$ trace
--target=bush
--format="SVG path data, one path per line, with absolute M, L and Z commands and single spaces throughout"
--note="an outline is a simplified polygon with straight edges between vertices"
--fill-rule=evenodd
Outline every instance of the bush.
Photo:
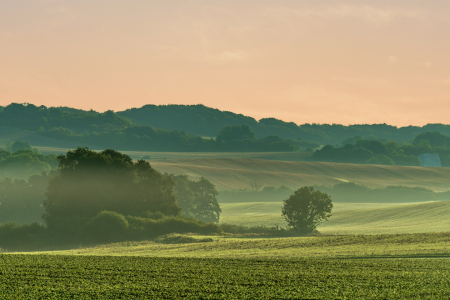
M 79 243 L 81 236 L 83 232 L 83 228 L 90 219 L 89 217 L 77 215 L 72 216 L 68 217 L 53 218 L 50 223 L 47 224 L 47 229 L 50 241 L 48 241 L 52 244 L 57 245 L 75 245 Z
M 393 160 L 389 157 L 385 155 L 381 154 L 377 154 L 377 155 L 367 160 L 366 164 L 389 165 L 393 165 L 395 164 Z
M 160 212 L 154 212 L 148 211 L 143 214 L 143 217 L 155 220 L 157 220 L 163 219 L 167 216 L 164 213 Z
M 118 213 L 110 211 L 102 211 L 84 226 L 83 231 L 83 240 L 89 243 L 110 243 L 122 241 L 126 240 L 129 226 L 127 219 L 122 215 Z
M 19 226 L 14 222 L 10 223 L 7 223 L 0 226 L 0 249 L 8 251 L 34 251 L 42 248 L 46 243 L 46 229 L 44 226 L 37 223 L 27 224 Z
M 220 225 L 221 229 L 226 233 L 237 234 L 254 234 L 259 235 L 282 236 L 286 236 L 288 233 L 286 229 L 281 227 L 275 226 L 277 227 L 268 227 L 260 225 L 261 226 L 250 226 L 238 225 L 225 223 Z
M 205 235 L 213 235 L 222 233 L 221 228 L 216 224 L 212 223 L 208 223 L 190 218 L 181 216 L 175 217 L 168 217 L 158 220 L 129 216 L 127 217 L 130 227 L 130 238 L 133 240 L 138 240 L 153 239 L 159 236 L 174 233 L 184 234 L 185 233 L 195 233 Z
M 160 236 L 155 239 L 155 243 L 172 244 L 191 243 L 212 242 L 213 242 L 213 238 L 198 238 L 191 236 L 187 235 L 175 234 L 169 234 L 167 235 Z

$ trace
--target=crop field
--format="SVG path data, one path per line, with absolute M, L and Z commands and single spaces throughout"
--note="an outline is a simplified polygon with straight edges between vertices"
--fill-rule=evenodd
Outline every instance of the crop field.
M 440 233 L 398 234 L 374 235 L 348 235 L 344 236 L 324 235 L 305 237 L 291 237 L 277 238 L 262 236 L 211 236 L 209 242 L 183 243 L 159 243 L 152 241 L 126 242 L 83 248 L 57 251 L 37 252 L 41 254 L 64 255 L 124 256 L 175 257 L 208 258 L 284 259 L 314 258 L 318 259 L 339 258 L 374 258 L 393 257 L 402 258 L 425 257 L 450 257 L 450 232 L 442 232 Z
M 445 191 L 450 189 L 450 168 L 410 167 L 374 165 L 343 164 L 337 163 L 316 162 L 282 161 L 240 158 L 200 158 L 196 159 L 184 159 L 160 160 L 151 162 L 153 167 L 162 172 L 188 175 L 192 180 L 203 176 L 216 185 L 218 190 L 228 190 L 251 189 L 251 183 L 256 182 L 262 186 L 273 186 L 277 187 L 284 185 L 293 189 L 307 185 L 324 185 L 331 186 L 338 183 L 350 181 L 372 187 L 385 187 L 390 185 L 415 186 L 428 188 L 435 191 Z
M 450 230 L 450 202 L 446 201 L 437 201 L 435 202 L 400 204 L 378 203 L 334 203 L 332 214 L 331 218 L 319 225 L 318 230 L 324 234 L 377 234 L 434 232 L 445 231 Z M 282 202 L 263 202 L 259 203 L 251 202 L 249 203 L 222 203 L 221 206 L 222 211 L 220 223 L 226 223 L 250 226 L 285 226 L 286 224 L 281 214 Z
M 436 298 L 450 298 L 450 261 L 446 259 L 367 259 L 347 260 L 323 259 L 271 260 L 159 258 L 127 257 L 69 256 L 20 255 L 1 255 L 0 260 L 0 298 L 5 299 L 176 299 L 342 299 L 368 298 L 377 299 Z

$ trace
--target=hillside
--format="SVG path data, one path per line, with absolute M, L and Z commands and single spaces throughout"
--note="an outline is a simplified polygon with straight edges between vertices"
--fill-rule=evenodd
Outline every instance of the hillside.
M 276 135 L 283 138 L 294 140 L 300 138 L 305 141 L 312 141 L 322 144 L 340 144 L 343 140 L 357 136 L 369 139 L 378 139 L 388 141 L 393 140 L 400 143 L 411 141 L 419 133 L 436 131 L 450 136 L 450 126 L 441 124 L 428 124 L 422 127 L 416 126 L 398 127 L 385 124 L 365 124 L 344 126 L 337 124 L 303 124 L 301 113 L 296 123 L 287 122 L 273 118 L 264 118 L 257 121 L 251 117 L 236 113 L 216 109 L 200 105 L 146 105 L 140 108 L 132 108 L 116 113 L 140 126 L 150 126 L 167 130 L 182 130 L 192 134 L 209 137 L 215 137 L 224 126 L 248 124 L 253 130 L 258 138 L 270 135 Z
M 412 141 L 417 135 L 427 132 L 438 132 L 445 135 L 450 135 L 450 125 L 430 124 L 420 127 L 416 126 L 398 127 L 385 124 L 342 125 L 336 124 L 301 124 L 301 115 L 297 124 L 272 118 L 265 118 L 258 121 L 251 117 L 207 107 L 203 105 L 146 105 L 140 108 L 133 108 L 120 112 L 107 111 L 103 113 L 82 110 L 66 107 L 48 107 L 13 103 L 0 109 L 0 126 L 14 130 L 24 130 L 37 135 L 93 147 L 110 148 L 121 150 L 166 151 L 278 151 L 295 151 L 293 146 L 300 146 L 302 150 L 313 149 L 326 144 L 336 145 L 362 139 L 386 141 L 395 141 L 401 144 Z M 210 138 L 215 138 L 226 126 L 249 126 L 259 143 L 252 145 L 239 145 L 243 143 L 231 143 L 227 145 L 215 145 Z
M 444 201 L 438 201 L 436 202 L 431 202 L 411 204 L 375 204 L 335 203 L 330 220 L 322 223 L 318 226 L 318 230 L 324 234 L 335 234 L 339 235 L 356 234 L 393 234 L 434 232 L 447 231 L 450 227 L 450 202 Z M 250 203 L 227 203 L 221 204 L 222 212 L 220 223 L 226 223 L 250 226 L 285 226 L 286 224 L 281 214 L 282 203 L 280 198 L 280 202 Z
M 296 188 L 306 185 L 326 185 L 330 186 L 342 182 L 350 181 L 370 187 L 385 187 L 391 185 L 416 186 L 428 188 L 435 191 L 445 191 L 450 189 L 450 168 L 433 168 L 351 164 L 316 162 L 294 162 L 236 158 L 199 158 L 197 159 L 177 159 L 151 162 L 152 166 L 162 172 L 187 175 L 195 179 L 203 176 L 215 184 L 218 190 L 228 190 L 251 189 L 251 183 L 257 183 L 262 186 L 271 186 L 278 187 L 282 185 L 292 188 Z
M 42 147 L 47 149 L 48 147 L 61 148 L 61 151 L 48 151 L 42 152 L 46 154 L 64 152 L 70 149 L 76 148 L 79 145 L 75 142 L 68 141 L 49 137 L 45 137 L 32 132 L 15 128 L 0 126 L 0 146 L 4 147 L 6 143 L 18 141 L 20 140 L 28 142 L 35 147 L 40 148 Z

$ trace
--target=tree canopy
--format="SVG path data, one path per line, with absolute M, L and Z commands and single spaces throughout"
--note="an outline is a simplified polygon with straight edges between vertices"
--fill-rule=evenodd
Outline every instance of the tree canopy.
M 182 212 L 187 216 L 207 222 L 218 222 L 220 217 L 221 211 L 217 198 L 218 193 L 214 185 L 202 176 L 198 181 L 189 180 L 186 175 L 179 175 L 174 177 L 176 182 L 175 193 L 178 198 L 178 203 L 182 209 Z
M 421 127 L 417 126 L 398 127 L 385 124 L 364 124 L 344 126 L 337 124 L 297 124 L 272 118 L 265 118 L 258 121 L 253 118 L 243 115 L 211 108 L 203 105 L 149 105 L 120 112 L 107 111 L 103 113 L 79 110 L 67 107 L 48 107 L 13 103 L 0 110 L 0 125 L 3 131 L 14 129 L 26 130 L 28 134 L 43 136 L 74 144 L 105 148 L 111 148 L 127 150 L 168 151 L 228 151 L 233 147 L 218 147 L 213 140 L 225 128 L 233 127 L 240 128 L 245 124 L 250 127 L 259 143 L 249 146 L 238 143 L 240 149 L 235 151 L 295 151 L 288 141 L 300 141 L 294 144 L 306 148 L 316 148 L 320 145 L 336 145 L 344 141 L 351 143 L 359 139 L 386 141 L 392 140 L 398 143 L 411 142 L 414 138 L 414 146 L 422 139 L 428 139 L 433 147 L 447 147 L 450 143 L 442 135 L 450 135 L 450 126 L 442 124 L 429 124 Z M 283 142 L 275 143 L 276 137 L 282 138 Z M 418 134 L 426 134 L 415 139 Z M 242 140 L 250 140 L 244 136 Z M 440 134 L 431 134 L 434 131 Z
M 44 172 L 49 172 L 56 169 L 58 163 L 55 154 L 47 155 L 43 155 L 30 149 L 26 149 L 18 150 L 13 153 L 0 149 L 0 177 L 8 177 L 14 179 L 28 179 L 30 176 Z
M 329 218 L 333 206 L 331 198 L 325 193 L 319 191 L 315 191 L 313 187 L 309 187 L 305 186 L 297 190 L 287 199 L 283 201 L 282 215 L 285 219 L 290 227 L 295 231 L 302 234 L 310 233 L 314 231 L 319 223 Z
M 47 199 L 44 203 L 45 212 L 44 219 L 49 226 L 53 226 L 63 219 L 77 216 L 90 218 L 105 210 L 114 211 L 121 214 L 138 216 L 145 212 L 161 212 L 167 215 L 178 215 L 181 209 L 176 202 L 176 197 L 173 191 L 175 184 L 171 176 L 162 174 L 151 167 L 149 163 L 143 160 L 133 161 L 128 155 L 109 149 L 99 152 L 93 151 L 87 148 L 78 148 L 57 157 L 59 164 L 59 175 L 54 177 L 50 180 L 47 192 Z

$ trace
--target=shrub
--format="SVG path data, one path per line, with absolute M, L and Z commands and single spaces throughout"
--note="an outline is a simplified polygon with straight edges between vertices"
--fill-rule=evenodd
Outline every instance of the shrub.
M 208 223 L 190 218 L 181 216 L 175 217 L 168 217 L 157 220 L 146 218 L 128 216 L 127 219 L 130 226 L 130 238 L 134 240 L 153 239 L 159 236 L 174 233 L 182 234 L 187 233 L 195 233 L 205 235 L 210 235 L 223 233 L 221 229 L 216 223 Z
M 169 234 L 167 235 L 160 236 L 155 239 L 155 242 L 159 243 L 168 244 L 193 243 L 209 242 L 213 242 L 213 238 L 198 238 L 191 236 L 187 235 L 175 234 Z
M 11 251 L 32 251 L 37 250 L 41 248 L 45 245 L 46 235 L 46 229 L 43 225 L 36 223 L 29 224 L 25 224 L 20 226 L 13 222 L 11 223 L 7 223 L 0 226 L 0 248 L 4 250 Z
M 127 219 L 122 215 L 118 213 L 110 211 L 102 211 L 84 226 L 83 231 L 83 240 L 89 243 L 109 243 L 123 241 L 127 238 L 127 232 L 129 225 Z
M 377 155 L 371 158 L 366 161 L 366 164 L 370 164 L 387 165 L 393 165 L 395 164 L 393 160 L 389 157 L 385 155 L 381 154 L 377 154 Z
M 226 233 L 237 234 L 252 234 L 263 235 L 280 236 L 284 236 L 288 233 L 287 230 L 281 227 L 275 226 L 277 227 L 268 227 L 260 225 L 261 226 L 250 226 L 238 225 L 225 223 L 220 225 L 221 229 Z
M 164 213 L 160 212 L 154 212 L 148 211 L 143 214 L 143 217 L 155 220 L 157 220 L 163 219 L 167 216 Z

